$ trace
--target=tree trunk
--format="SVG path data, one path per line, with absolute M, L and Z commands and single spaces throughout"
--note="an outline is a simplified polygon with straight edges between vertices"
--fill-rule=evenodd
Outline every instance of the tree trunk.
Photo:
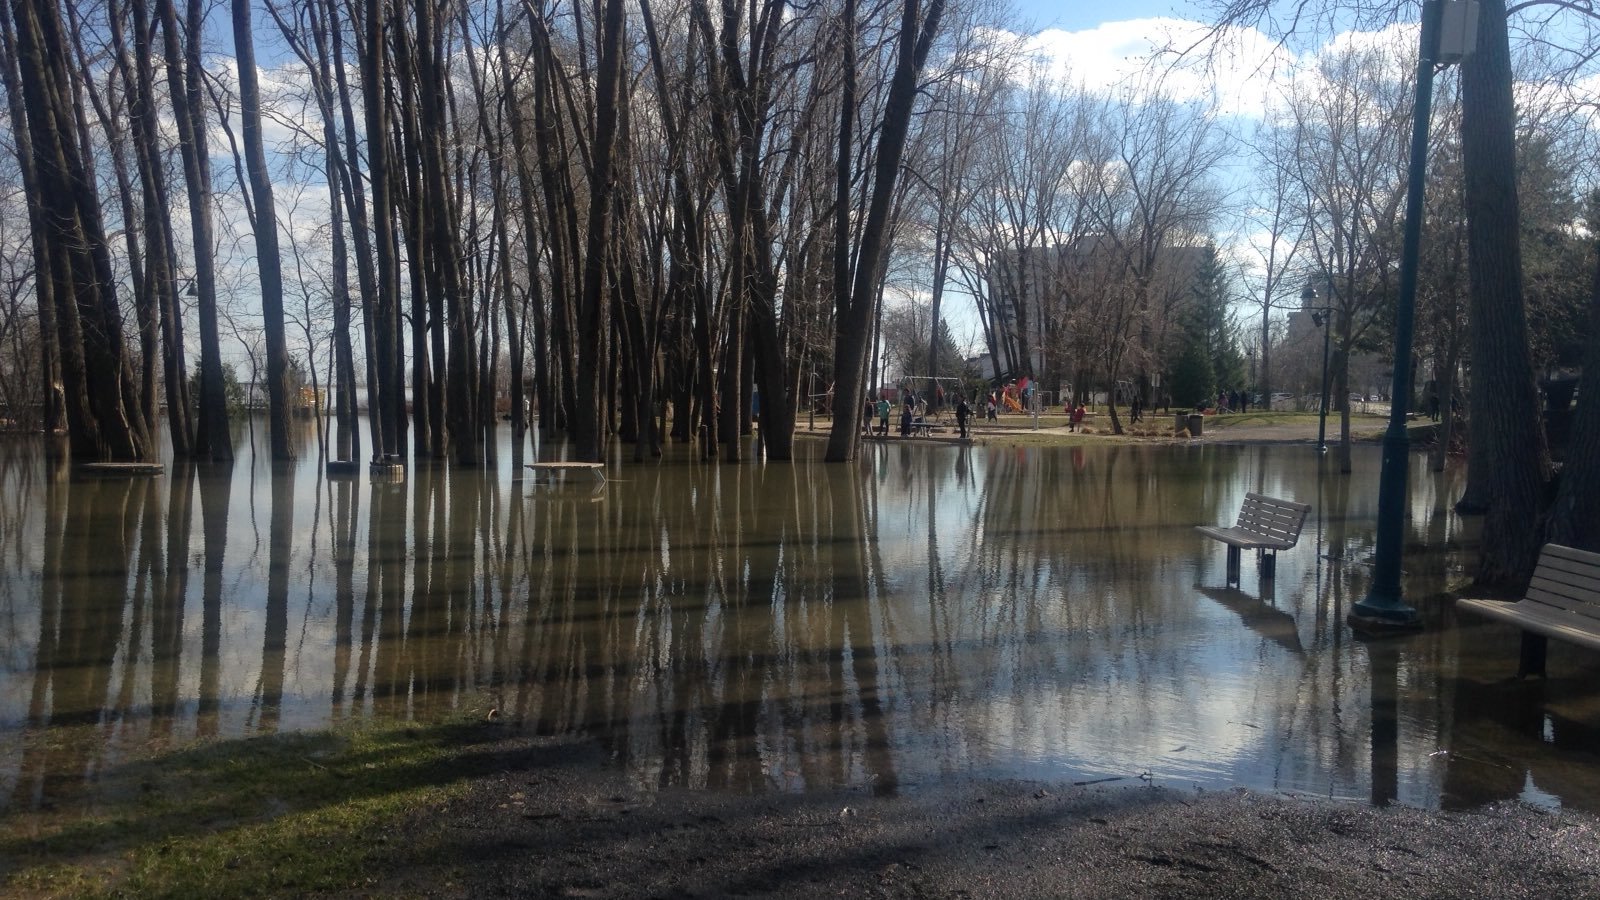
M 379 425 L 373 436 L 374 460 L 402 454 L 400 418 L 404 411 L 403 356 L 399 342 L 399 270 L 393 230 L 393 206 L 388 141 L 387 58 L 384 38 L 385 0 L 366 0 L 365 41 L 361 61 L 370 178 L 374 241 L 379 272 L 374 309 L 369 310 L 374 334 L 372 342 L 377 358 L 373 367 L 378 387 Z
M 62 368 L 70 442 L 75 462 L 102 460 L 132 461 L 149 459 L 154 453 L 133 386 L 133 372 L 124 347 L 121 311 L 114 292 L 115 282 L 95 186 L 74 136 L 82 132 L 81 105 L 75 108 L 65 63 L 71 52 L 54 2 L 15 0 L 12 7 L 17 38 L 17 65 L 30 137 L 37 164 L 37 192 L 28 202 L 41 206 L 44 229 L 32 237 L 50 247 L 52 290 L 62 331 Z
M 1462 63 L 1462 145 L 1467 223 L 1472 339 L 1471 453 L 1481 464 L 1470 469 L 1465 501 L 1481 498 L 1487 503 L 1478 576 L 1478 584 L 1520 591 L 1536 564 L 1540 532 L 1537 526 L 1541 492 L 1548 475 L 1549 461 L 1529 349 L 1522 285 L 1514 142 L 1515 115 L 1504 0 L 1481 0 L 1478 51 Z
M 183 318 L 176 278 L 176 253 L 170 214 L 170 196 L 166 180 L 166 169 L 159 142 L 159 122 L 156 109 L 151 38 L 151 20 L 146 0 L 132 0 L 131 9 L 133 14 L 135 65 L 129 113 L 135 140 L 143 194 L 144 216 L 148 259 L 147 276 L 157 295 L 163 348 L 162 357 L 169 432 L 175 457 L 186 458 L 192 454 L 193 421 L 183 334 Z
M 1578 404 L 1555 503 L 1551 512 L 1545 540 L 1600 553 L 1600 402 L 1596 402 L 1600 395 L 1600 243 L 1596 243 L 1596 264 L 1589 305 L 1589 341 L 1583 364 L 1579 395 L 1589 399 Z M 1600 201 L 1600 197 L 1592 197 L 1591 205 Z
M 197 303 L 200 350 L 200 384 L 194 446 L 194 458 L 216 462 L 232 462 L 233 456 L 223 375 L 218 318 L 211 199 L 212 194 L 207 133 L 203 115 L 204 103 L 201 62 L 202 3 L 192 0 L 188 4 L 189 41 L 186 49 L 178 43 L 183 32 L 177 18 L 174 0 L 156 0 L 156 16 L 161 21 L 169 91 L 182 155 L 190 216 L 194 275 L 192 283 Z
M 875 290 L 883 274 L 882 260 L 890 209 L 917 94 L 917 82 L 942 15 L 945 0 L 931 0 L 919 27 L 920 0 L 902 0 L 904 5 L 895 66 L 884 108 L 870 203 L 861 235 L 853 281 L 847 276 L 850 245 L 845 239 L 834 250 L 844 258 L 835 265 L 838 316 L 836 321 L 834 418 L 826 455 L 827 461 L 844 462 L 855 458 L 862 405 L 860 401 Z M 854 1 L 847 0 L 845 88 L 840 130 L 838 200 L 848 197 L 854 110 Z M 848 235 L 848 205 L 840 211 L 836 226 L 840 234 Z
M 344 130 L 345 143 L 338 159 L 345 206 L 348 213 L 357 266 L 357 278 L 361 297 L 363 346 L 369 416 L 369 424 L 381 423 L 381 406 L 374 362 L 376 354 L 373 331 L 373 314 L 377 306 L 377 276 L 374 270 L 372 239 L 369 233 L 365 192 L 359 173 L 357 147 L 357 131 L 346 70 L 342 27 L 334 26 L 326 28 L 331 40 L 331 64 Z M 351 382 L 350 410 L 355 412 L 353 349 L 346 329 L 335 335 L 340 354 L 351 354 L 348 376 Z M 336 0 L 328 0 L 324 22 L 339 22 L 340 10 Z M 357 418 L 351 417 L 352 451 L 358 454 L 360 445 Z M 381 427 L 373 429 L 374 448 L 372 458 L 377 459 L 381 454 Z
M 612 194 L 616 185 L 615 158 L 624 25 L 622 0 L 604 0 L 596 80 L 595 132 L 592 147 L 592 170 L 582 285 L 582 297 L 577 317 L 577 403 L 572 415 L 576 457 L 581 460 L 604 462 L 605 436 L 602 432 L 600 382 L 608 366 L 605 313 L 607 307 L 606 258 L 612 230 Z
M 295 457 L 295 449 L 291 441 L 291 415 L 287 381 L 288 359 L 284 321 L 282 276 L 271 175 L 267 167 L 261 127 L 260 91 L 254 53 L 250 0 L 231 0 L 246 161 L 256 209 L 255 239 L 266 343 L 269 410 L 269 439 L 273 461 L 292 461 Z
M 45 232 L 42 206 L 35 203 L 28 203 L 30 234 L 36 236 L 30 243 L 35 275 L 34 280 L 38 308 L 40 339 L 40 375 L 43 401 L 42 420 L 47 455 L 60 447 L 59 441 L 49 440 L 65 426 L 64 394 L 61 387 L 60 354 L 57 334 L 55 300 L 52 292 L 51 263 L 48 242 L 36 238 Z M 40 197 L 35 158 L 19 81 L 16 34 L 12 23 L 9 4 L 0 2 L 0 36 L 4 58 L 0 62 L 0 77 L 6 89 L 12 136 L 25 196 Z

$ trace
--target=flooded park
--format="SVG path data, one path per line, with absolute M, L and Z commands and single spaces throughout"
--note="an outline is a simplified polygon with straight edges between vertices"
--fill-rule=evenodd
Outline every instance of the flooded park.
M 483 472 L 413 464 L 401 484 L 327 478 L 308 439 L 298 466 L 277 469 L 247 449 L 231 470 L 170 467 L 158 478 L 91 478 L 52 472 L 35 443 L 0 446 L 0 805 L 15 816 L 92 788 L 101 772 L 127 759 L 201 740 L 323 729 L 355 720 L 429 721 L 478 709 L 525 733 L 583 737 L 639 792 L 678 787 L 750 794 L 848 788 L 890 795 L 982 778 L 1254 790 L 1450 810 L 1515 799 L 1546 808 L 1600 809 L 1600 661 L 1583 651 L 1552 643 L 1548 679 L 1516 682 L 1517 631 L 1457 615 L 1443 592 L 1470 573 L 1477 523 L 1450 511 L 1463 473 L 1413 465 L 1403 586 L 1427 625 L 1418 635 L 1364 642 L 1344 622 L 1370 582 L 1380 449 L 1357 445 L 1349 477 L 1304 444 L 1036 446 L 872 442 L 856 464 L 822 464 L 822 443 L 802 441 L 794 464 L 708 465 L 676 446 L 660 461 L 634 465 L 619 448 L 604 480 L 531 481 L 525 463 L 561 457 L 561 446 L 514 447 L 503 427 L 496 465 Z M 1312 504 L 1301 539 L 1266 580 L 1247 553 L 1239 586 L 1226 586 L 1224 549 L 1193 526 L 1230 522 L 1248 491 Z

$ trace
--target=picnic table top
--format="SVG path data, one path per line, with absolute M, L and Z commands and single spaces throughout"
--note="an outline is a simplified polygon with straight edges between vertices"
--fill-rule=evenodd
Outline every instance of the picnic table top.
M 78 465 L 78 469 L 82 472 L 103 475 L 132 476 L 139 476 L 158 475 L 164 473 L 164 467 L 161 463 L 141 462 L 91 462 Z
M 544 472 L 550 478 L 554 478 L 554 472 L 586 471 L 591 473 L 594 477 L 598 487 L 606 482 L 605 467 L 604 463 L 584 461 L 548 461 L 542 462 L 526 463 L 527 467 L 536 473 L 534 477 L 538 478 L 537 473 Z

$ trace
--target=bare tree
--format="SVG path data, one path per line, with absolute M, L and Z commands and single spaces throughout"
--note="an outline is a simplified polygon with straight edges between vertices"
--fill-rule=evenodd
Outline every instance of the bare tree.
M 856 138 L 857 69 L 856 48 L 857 9 L 854 0 L 845 0 L 842 37 L 844 82 L 840 106 L 835 235 L 835 270 L 836 312 L 834 425 L 826 454 L 828 461 L 842 462 L 855 458 L 861 412 L 860 389 L 865 374 L 870 324 L 882 278 L 882 261 L 889 215 L 917 93 L 918 79 L 926 62 L 943 13 L 944 0 L 929 0 L 925 10 L 920 0 L 902 0 L 900 24 L 895 41 L 894 61 L 877 142 L 867 210 L 863 225 L 853 241 L 850 219 L 852 184 L 854 180 L 853 151 Z
M 255 209 L 254 231 L 266 344 L 270 442 L 272 458 L 277 461 L 293 460 L 295 453 L 290 436 L 290 412 L 287 388 L 288 355 L 284 328 L 283 287 L 277 229 L 277 215 L 261 130 L 261 97 L 255 61 L 250 0 L 232 0 L 231 4 L 246 162 Z
M 1219 197 L 1213 181 L 1228 149 L 1207 110 L 1159 97 L 1148 99 L 1129 98 L 1106 104 L 1098 131 L 1104 148 L 1090 157 L 1093 162 L 1084 176 L 1091 196 L 1089 207 L 1109 259 L 1103 264 L 1113 277 L 1092 295 L 1095 307 L 1086 320 L 1098 351 L 1100 375 L 1113 399 L 1130 353 L 1155 350 L 1155 321 L 1169 316 L 1182 294 L 1170 288 L 1182 282 L 1190 267 L 1178 265 L 1173 257 L 1179 248 L 1199 248 L 1208 236 Z M 1115 400 L 1109 407 L 1114 431 L 1122 433 Z
M 1350 355 L 1382 325 L 1381 317 L 1397 290 L 1394 273 L 1398 262 L 1406 185 L 1406 159 L 1412 86 L 1397 58 L 1399 47 L 1378 45 L 1347 48 L 1324 57 L 1316 70 L 1298 79 L 1290 90 L 1287 110 L 1294 123 L 1289 153 L 1300 206 L 1298 216 L 1307 224 L 1307 249 L 1314 267 L 1308 281 L 1317 288 L 1322 303 L 1333 309 L 1336 336 L 1328 391 L 1341 414 L 1339 456 L 1341 472 L 1351 472 L 1348 373 Z
M 194 450 L 195 458 L 218 462 L 231 462 L 233 458 L 223 377 L 217 311 L 212 194 L 201 58 L 205 19 L 201 0 L 188 0 L 186 30 L 178 22 L 174 0 L 155 0 L 155 15 L 161 25 L 170 100 L 182 155 L 191 227 L 194 276 L 191 283 L 196 293 L 201 360 L 200 381 Z M 187 46 L 179 41 L 187 33 Z

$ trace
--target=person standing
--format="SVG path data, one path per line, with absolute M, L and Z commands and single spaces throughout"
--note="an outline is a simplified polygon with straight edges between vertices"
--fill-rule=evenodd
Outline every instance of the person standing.
M 912 429 L 913 411 L 913 406 L 909 401 L 902 407 L 900 427 L 902 437 L 909 437 Z
M 877 410 L 879 421 L 878 433 L 882 436 L 887 437 L 889 430 L 890 405 L 887 399 L 880 396 L 877 405 Z
M 969 422 L 971 409 L 964 396 L 959 396 L 956 404 L 955 413 L 960 439 L 967 440 L 969 436 Z

